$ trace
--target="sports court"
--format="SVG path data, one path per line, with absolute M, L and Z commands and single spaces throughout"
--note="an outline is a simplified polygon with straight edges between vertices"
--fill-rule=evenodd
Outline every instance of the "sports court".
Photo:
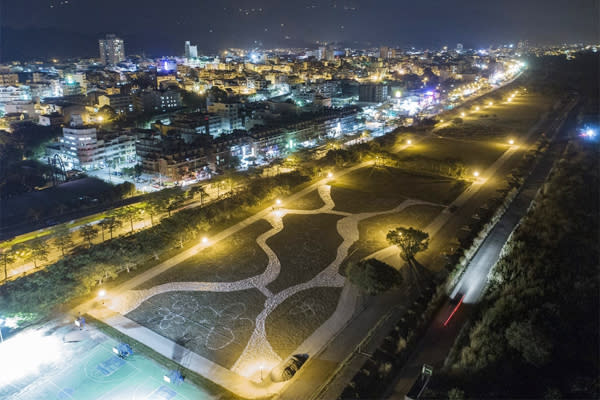
M 59 356 L 45 363 L 32 373 L 10 380 L 0 378 L 0 398 L 8 400 L 29 400 L 50 399 L 70 400 L 146 399 L 150 400 L 207 399 L 214 398 L 211 394 L 187 382 L 177 385 L 165 382 L 162 377 L 170 371 L 155 362 L 139 354 L 135 354 L 125 359 L 120 358 L 111 351 L 118 343 L 89 325 L 81 332 L 76 328 L 66 325 L 42 333 L 48 347 L 55 347 Z M 2 346 L 11 344 L 8 339 Z

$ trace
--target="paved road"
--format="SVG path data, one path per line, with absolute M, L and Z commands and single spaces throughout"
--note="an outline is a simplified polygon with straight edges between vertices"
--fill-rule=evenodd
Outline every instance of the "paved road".
M 535 167 L 530 176 L 525 180 L 523 188 L 485 240 L 469 264 L 465 273 L 457 285 L 449 301 L 440 310 L 413 354 L 399 373 L 394 386 L 389 393 L 389 399 L 403 399 L 420 373 L 421 366 L 425 363 L 432 365 L 437 368 L 441 367 L 461 328 L 468 319 L 473 304 L 479 300 L 483 293 L 487 283 L 488 274 L 497 261 L 501 251 L 509 236 L 526 212 L 539 189 L 545 181 L 555 161 L 564 149 L 566 143 L 561 140 L 555 140 L 549 149 Z M 565 109 L 554 118 L 549 132 L 565 134 L 568 129 L 562 129 L 563 124 L 575 103 L 570 103 Z M 445 326 L 444 325 L 455 308 L 458 299 L 464 296 L 463 304 Z

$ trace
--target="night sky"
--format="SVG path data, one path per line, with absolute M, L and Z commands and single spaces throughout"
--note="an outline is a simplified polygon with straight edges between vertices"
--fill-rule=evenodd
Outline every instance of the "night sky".
M 528 39 L 531 43 L 552 44 L 567 42 L 589 42 L 598 40 L 599 8 L 596 0 L 309 0 L 227 0 L 223 1 L 189 0 L 2 0 L 2 59 L 57 56 L 97 55 L 97 37 L 106 32 L 115 32 L 126 40 L 127 53 L 166 54 L 178 55 L 183 52 L 183 40 L 198 44 L 200 52 L 208 52 L 227 47 L 250 47 L 256 42 L 266 47 L 309 45 L 319 40 L 359 46 L 385 44 L 399 46 L 438 47 L 444 45 L 455 46 L 458 41 L 469 47 L 479 47 Z

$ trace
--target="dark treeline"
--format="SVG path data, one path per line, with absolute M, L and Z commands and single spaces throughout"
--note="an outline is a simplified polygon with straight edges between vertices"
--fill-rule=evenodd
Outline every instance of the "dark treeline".
M 600 343 L 598 338 L 599 324 L 598 306 L 600 300 L 599 269 L 599 177 L 598 148 L 596 144 L 571 144 L 566 155 L 536 201 L 535 206 L 523 220 L 513 235 L 495 269 L 490 286 L 469 327 L 462 333 L 448 359 L 445 371 L 436 377 L 436 385 L 427 397 L 444 399 L 449 395 L 468 398 L 597 398 L 600 394 L 598 378 L 599 364 L 598 351 Z

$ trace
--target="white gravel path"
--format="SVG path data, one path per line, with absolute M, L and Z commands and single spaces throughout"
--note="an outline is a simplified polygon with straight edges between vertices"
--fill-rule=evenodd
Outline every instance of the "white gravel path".
M 265 322 L 270 313 L 288 298 L 304 290 L 317 287 L 343 287 L 345 279 L 339 272 L 339 267 L 348 254 L 349 249 L 359 238 L 358 225 L 360 221 L 380 215 L 400 212 L 410 206 L 432 204 L 427 202 L 414 200 L 406 200 L 396 207 L 387 211 L 353 214 L 333 210 L 335 204 L 331 196 L 331 187 L 327 185 L 318 186 L 318 192 L 324 204 L 321 208 L 312 210 L 292 210 L 283 208 L 275 209 L 263 218 L 273 226 L 270 230 L 257 237 L 256 242 L 268 256 L 268 263 L 263 273 L 243 280 L 231 282 L 172 282 L 141 290 L 129 290 L 112 301 L 110 308 L 124 315 L 134 310 L 151 297 L 164 293 L 182 291 L 198 291 L 225 292 L 240 291 L 255 288 L 261 291 L 266 297 L 264 308 L 256 318 L 254 331 L 244 350 L 232 368 L 233 372 L 256 381 L 261 380 L 256 367 L 258 361 L 266 371 L 270 370 L 282 361 L 272 348 L 266 337 Z M 283 218 L 288 214 L 312 215 L 323 214 L 332 214 L 345 216 L 337 222 L 337 231 L 344 240 L 338 248 L 335 260 L 322 271 L 309 281 L 289 287 L 274 295 L 266 286 L 280 275 L 281 263 L 274 251 L 267 245 L 266 241 L 284 229 Z M 338 308 L 346 305 L 338 304 Z M 324 343 L 329 338 L 323 338 Z

